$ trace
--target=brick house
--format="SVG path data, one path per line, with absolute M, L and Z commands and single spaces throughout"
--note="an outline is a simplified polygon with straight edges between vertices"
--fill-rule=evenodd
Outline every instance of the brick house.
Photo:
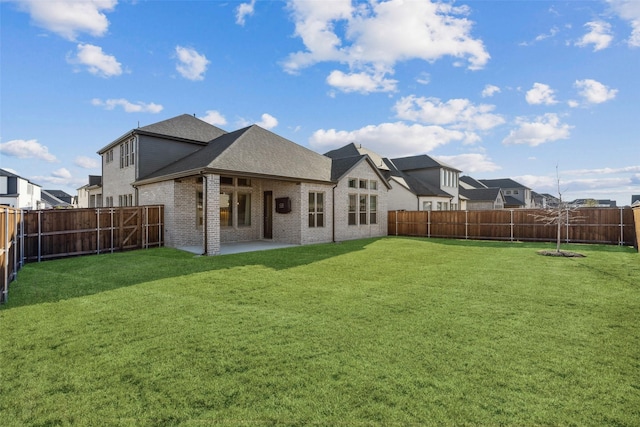
M 223 243 L 261 240 L 300 245 L 387 235 L 387 193 L 390 186 L 367 154 L 333 159 L 305 148 L 256 125 L 228 133 L 188 115 L 184 115 L 129 132 L 99 151 L 103 158 L 103 194 L 107 204 L 124 206 L 128 205 L 163 204 L 165 208 L 165 245 L 171 247 L 202 247 L 202 254 L 217 255 Z M 189 133 L 190 125 L 196 126 L 200 130 Z M 149 165 L 165 163 L 153 170 Z

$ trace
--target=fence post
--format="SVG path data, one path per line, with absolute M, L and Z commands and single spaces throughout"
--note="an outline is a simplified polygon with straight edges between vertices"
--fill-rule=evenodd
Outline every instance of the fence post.
M 396 210 L 395 213 L 395 235 L 398 236 L 398 210 Z
M 566 237 L 565 242 L 568 243 L 569 243 L 570 239 L 569 238 L 569 223 L 570 221 L 569 216 L 570 214 L 568 206 L 566 210 L 567 211 L 565 216 L 566 218 L 566 222 L 565 229 Z
M 620 237 L 619 246 L 623 246 L 624 244 L 624 235 L 623 208 L 621 207 L 619 208 L 620 216 Z
M 114 224 L 113 220 L 114 210 L 112 207 L 110 210 L 110 252 L 113 253 L 114 251 Z
M 513 242 L 514 238 L 514 211 L 512 208 L 510 211 L 510 241 Z
M 431 236 L 431 210 L 429 210 L 427 211 L 428 215 L 428 230 L 427 237 L 430 238 Z
M 18 227 L 18 212 L 17 210 L 13 212 L 14 218 L 14 222 L 13 245 L 14 251 L 13 270 L 13 274 L 12 274 L 14 281 L 17 277 L 18 265 Z
M 468 218 L 468 210 L 465 210 L 465 239 L 467 239 L 469 238 L 468 233 L 468 225 L 469 227 Z
M 7 303 L 8 299 L 8 289 L 9 277 L 8 260 L 10 252 L 9 249 L 9 208 L 4 208 L 5 213 L 4 218 L 5 237 L 4 248 L 3 247 L 4 253 L 3 261 L 4 273 L 2 279 L 3 280 L 2 287 L 2 302 Z
M 24 217 L 25 217 L 24 213 L 21 209 L 20 211 L 20 243 L 21 241 L 20 248 L 20 267 L 21 269 L 24 265 L 24 256 L 25 236 L 25 232 Z
M 159 214 L 158 233 L 158 247 L 162 246 L 160 245 L 162 238 L 162 229 L 164 225 L 163 206 L 158 205 Z
M 38 221 L 38 256 L 37 258 L 38 262 L 41 262 L 41 249 L 42 229 L 41 223 L 42 219 L 42 213 L 39 209 L 37 217 Z
M 100 254 L 100 210 L 98 207 L 95 212 L 96 214 L 96 221 L 97 239 L 97 254 Z

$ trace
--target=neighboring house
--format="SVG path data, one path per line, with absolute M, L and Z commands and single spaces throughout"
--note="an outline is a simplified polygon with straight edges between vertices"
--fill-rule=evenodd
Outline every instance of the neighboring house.
M 184 115 L 132 131 L 100 150 L 103 160 L 103 198 L 113 198 L 113 204 L 160 204 L 165 206 L 165 245 L 171 247 L 200 247 L 203 254 L 218 255 L 222 243 L 265 239 L 285 243 L 301 245 L 387 235 L 387 195 L 390 187 L 370 156 L 364 155 L 329 158 L 294 143 L 256 125 L 227 133 L 190 116 Z M 128 195 L 126 202 L 120 196 Z
M 554 208 L 558 207 L 561 202 L 559 198 L 548 193 L 544 193 L 540 194 L 532 191 L 532 197 L 533 195 L 535 207 L 547 209 L 548 208 Z
M 631 200 L 631 206 L 640 206 L 640 195 L 632 195 Z
M 186 114 L 129 131 L 98 151 L 102 158 L 102 205 L 106 207 L 117 206 L 131 206 L 140 204 L 136 190 L 132 184 L 136 181 L 165 166 L 206 146 L 208 142 L 226 133 L 222 130 L 190 115 Z
M 72 208 L 72 196 L 65 192 L 60 190 L 41 190 L 41 197 L 44 204 L 44 208 L 48 209 L 53 208 Z
M 415 156 L 391 159 L 384 159 L 389 171 L 389 178 L 392 182 L 393 191 L 397 190 L 396 195 L 401 194 L 402 190 L 413 194 L 413 200 L 417 206 L 417 210 L 424 211 L 433 210 L 460 210 L 464 199 L 459 198 L 459 175 L 461 171 L 426 155 Z M 409 209 L 403 206 L 412 199 L 406 193 L 400 197 L 394 197 L 391 209 Z M 413 206 L 410 210 L 416 210 Z
M 491 210 L 504 209 L 505 199 L 501 189 L 497 187 L 489 188 L 482 183 L 469 176 L 461 176 L 459 179 L 459 193 L 461 197 L 465 199 L 464 206 L 466 210 Z
M 483 179 L 477 180 L 488 188 L 499 188 L 501 189 L 505 199 L 505 207 L 510 209 L 521 208 L 530 209 L 535 207 L 535 205 L 531 189 L 511 179 L 507 178 L 505 179 Z
M 388 196 L 388 210 L 457 210 L 463 207 L 460 203 L 464 201 L 459 197 L 458 186 L 458 177 L 460 171 L 425 155 L 393 159 L 384 158 L 380 155 L 353 143 L 351 143 L 324 154 L 329 157 L 334 158 L 363 155 L 369 156 L 381 173 L 387 179 L 390 189 Z
M 0 168 L 0 205 L 4 205 L 16 208 L 28 210 L 36 210 L 45 207 L 41 200 L 41 186 L 33 183 L 26 179 Z
M 103 206 L 102 189 L 102 177 L 98 175 L 88 175 L 88 184 L 87 184 L 77 189 L 77 199 L 76 203 L 78 208 L 90 208 L 101 207 Z
M 571 202 L 567 204 L 573 207 L 595 207 L 600 208 L 617 207 L 617 203 L 615 200 L 603 199 L 577 199 Z

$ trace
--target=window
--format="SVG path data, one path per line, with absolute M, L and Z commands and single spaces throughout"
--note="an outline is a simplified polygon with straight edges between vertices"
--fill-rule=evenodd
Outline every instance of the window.
M 372 190 L 377 190 L 377 181 L 370 181 L 369 184 L 369 188 Z
M 324 227 L 324 193 L 313 192 L 309 192 L 309 228 Z
M 107 151 L 104 156 L 105 158 L 105 163 L 111 163 L 113 160 L 113 149 Z
M 135 138 L 130 140 L 130 161 L 130 165 L 134 165 L 135 160 Z
M 249 226 L 251 225 L 251 194 L 247 193 L 237 193 L 237 216 L 238 214 L 237 223 L 238 227 Z
M 506 190 L 505 194 L 508 195 L 512 194 L 511 193 L 511 190 Z
M 367 223 L 367 195 L 362 193 L 359 197 L 359 217 L 360 225 L 366 225 Z
M 232 186 L 233 184 L 233 178 L 231 177 L 220 176 L 220 185 L 228 185 Z
M 513 194 L 516 195 L 520 194 L 519 193 L 519 190 L 513 190 Z
M 196 195 L 196 229 L 201 230 L 203 229 L 204 217 L 204 200 L 202 191 L 198 191 Z
M 251 185 L 251 180 L 247 178 L 238 178 L 237 181 L 237 185 L 240 187 L 250 187 Z
M 359 183 L 359 188 L 362 189 L 368 189 L 367 180 L 360 180 Z
M 349 179 L 348 182 L 348 188 L 357 188 L 357 179 Z
M 370 224 L 377 224 L 377 196 L 373 195 L 369 195 L 369 210 Z
M 437 202 L 437 209 L 438 211 L 442 211 L 443 210 L 442 207 L 442 202 Z
M 221 192 L 220 195 L 220 227 L 229 227 L 233 225 L 232 218 L 232 212 L 233 214 L 232 205 L 232 194 Z
M 357 205 L 357 195 L 353 194 L 350 194 L 349 197 L 348 218 L 348 225 L 357 225 L 356 207 Z
M 128 206 L 134 206 L 133 199 L 133 198 L 132 194 L 129 194 L 128 197 Z
M 423 211 L 431 211 L 432 209 L 432 202 L 430 201 L 424 201 L 423 204 Z

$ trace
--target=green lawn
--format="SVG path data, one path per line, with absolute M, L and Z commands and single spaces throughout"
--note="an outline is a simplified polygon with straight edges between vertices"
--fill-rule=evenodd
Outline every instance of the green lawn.
M 640 426 L 640 255 L 632 249 L 612 246 L 562 246 L 586 254 L 586 258 L 542 257 L 535 252 L 554 245 L 399 238 L 392 237 L 215 257 L 200 257 L 166 248 L 76 258 L 25 265 L 10 290 L 9 303 L 0 310 L 0 425 L 17 425 L 252 425 L 399 425 Z

